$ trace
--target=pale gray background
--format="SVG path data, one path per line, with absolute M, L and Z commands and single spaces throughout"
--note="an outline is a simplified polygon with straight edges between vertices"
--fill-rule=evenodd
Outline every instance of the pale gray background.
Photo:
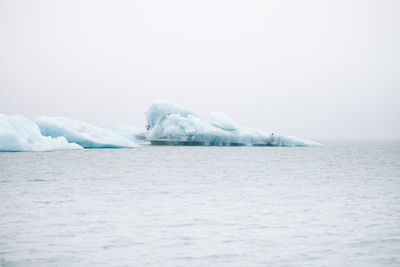
M 25 115 L 31 118 L 41 115 L 59 115 L 75 118 L 105 127 L 112 127 L 115 123 L 124 122 L 140 126 L 144 125 L 144 112 L 153 99 L 165 98 L 196 109 L 206 117 L 211 110 L 222 110 L 229 114 L 242 126 L 250 126 L 313 139 L 400 139 L 399 115 L 400 111 L 400 1 L 377 0 L 287 1 L 221 1 L 215 0 L 187 1 L 112 1 L 0 0 L 0 113 Z

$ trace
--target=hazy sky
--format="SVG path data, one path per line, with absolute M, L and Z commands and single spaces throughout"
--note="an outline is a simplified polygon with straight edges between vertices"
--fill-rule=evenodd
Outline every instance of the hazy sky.
M 114 1 L 0 0 L 0 113 L 25 115 L 31 119 L 39 115 L 59 115 L 78 119 L 105 127 L 113 127 L 118 121 L 143 126 L 145 122 L 144 112 L 154 99 L 167 99 L 195 109 L 206 118 L 211 110 L 221 110 L 231 115 L 238 124 L 313 139 L 343 138 L 348 139 L 360 138 L 365 139 L 400 138 L 400 0 L 380 0 L 284 1 L 252 0 L 234 1 L 203 0 L 195 1 L 156 1 L 148 0 Z

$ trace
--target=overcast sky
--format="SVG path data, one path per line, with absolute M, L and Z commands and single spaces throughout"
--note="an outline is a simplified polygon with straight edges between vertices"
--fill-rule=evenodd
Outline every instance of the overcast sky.
M 154 99 L 167 99 L 195 109 L 206 118 L 211 110 L 221 110 L 231 115 L 238 124 L 313 139 L 400 139 L 400 1 L 378 0 L 374 1 L 362 0 L 302 1 L 292 0 L 228 1 L 208 0 L 158 1 L 146 0 L 114 1 L 0 0 L 0 113 L 24 115 L 32 119 L 40 115 L 59 115 L 78 119 L 105 127 L 112 127 L 119 121 L 143 127 L 145 120 L 144 113 Z

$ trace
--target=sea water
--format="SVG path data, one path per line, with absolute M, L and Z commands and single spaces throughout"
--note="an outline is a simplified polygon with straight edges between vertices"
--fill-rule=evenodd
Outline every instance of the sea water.
M 324 146 L 303 148 L 255 147 L 174 147 L 142 146 L 131 149 L 100 149 L 52 152 L 0 153 L 0 266 L 375 266 L 400 266 L 400 142 L 324 142 Z

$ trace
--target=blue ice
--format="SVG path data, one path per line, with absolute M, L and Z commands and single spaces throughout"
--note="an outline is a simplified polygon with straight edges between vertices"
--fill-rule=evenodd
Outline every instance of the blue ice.
M 128 148 L 137 146 L 134 142 L 112 131 L 101 128 L 87 123 L 72 119 L 63 117 L 56 117 L 40 116 L 35 121 L 39 127 L 42 134 L 46 136 L 57 137 L 63 136 L 69 142 L 76 143 L 85 148 Z
M 114 127 L 113 131 L 117 134 L 137 144 L 142 144 L 146 142 L 146 131 L 143 129 L 136 127 L 135 126 L 123 123 L 119 123 Z
M 80 145 L 74 143 L 70 143 L 63 137 L 57 137 L 55 138 L 43 136 L 40 131 L 40 130 L 36 124 L 30 120 L 22 116 L 15 115 L 11 116 L 3 114 L 0 114 L 0 151 L 8 151 L 12 152 L 23 151 L 48 151 L 59 150 L 82 149 Z
M 153 144 L 160 145 L 193 145 L 216 146 L 315 146 L 321 144 L 314 142 L 290 136 L 273 134 L 257 129 L 240 127 L 226 114 L 220 111 L 215 111 L 210 114 L 210 121 L 206 121 L 200 118 L 195 111 L 165 100 L 156 100 L 152 104 L 146 113 L 147 120 L 149 127 L 149 131 L 146 138 Z

